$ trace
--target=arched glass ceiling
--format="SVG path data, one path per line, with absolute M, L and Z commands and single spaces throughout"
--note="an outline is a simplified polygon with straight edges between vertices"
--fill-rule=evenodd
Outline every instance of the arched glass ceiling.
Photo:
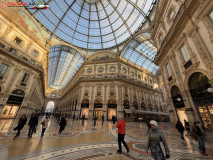
M 151 34 L 149 33 L 144 33 L 138 36 L 129 43 L 125 48 L 121 56 L 123 58 L 141 67 L 146 69 L 152 73 L 156 75 L 158 73 L 159 67 L 153 63 L 155 55 L 157 54 L 157 50 L 153 44 L 153 40 L 150 38 Z
M 63 89 L 71 79 L 82 64 L 84 61 L 80 53 L 76 50 L 68 46 L 62 45 L 58 45 L 50 48 L 49 61 L 48 80 L 48 85 L 50 88 L 59 89 Z
M 129 38 L 143 25 L 146 20 L 150 22 L 148 17 L 153 7 L 153 3 L 156 0 L 43 0 L 51 7 L 45 10 L 43 9 L 36 10 L 34 9 L 28 9 L 29 12 L 44 26 L 51 32 L 50 40 L 54 35 L 66 41 L 71 44 L 84 48 L 89 49 L 104 49 L 112 47 L 120 44 L 125 41 Z M 26 0 L 24 2 L 32 3 L 32 0 Z M 37 0 L 33 0 L 37 5 Z

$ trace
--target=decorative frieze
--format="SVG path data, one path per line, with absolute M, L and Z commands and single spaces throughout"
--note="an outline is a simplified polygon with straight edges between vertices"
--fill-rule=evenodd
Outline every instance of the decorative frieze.
M 213 66 L 212 57 L 210 55 L 208 50 L 202 40 L 198 32 L 195 32 L 192 36 L 193 41 L 203 61 L 211 77 L 212 79 L 213 77 Z

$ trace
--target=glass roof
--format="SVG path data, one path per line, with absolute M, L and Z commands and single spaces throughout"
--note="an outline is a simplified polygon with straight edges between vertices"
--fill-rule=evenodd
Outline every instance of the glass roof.
M 154 62 L 154 58 L 157 53 L 157 49 L 155 47 L 153 43 L 153 40 L 150 38 L 151 34 L 149 33 L 143 33 L 132 40 L 125 48 L 121 56 L 123 58 L 130 62 L 134 63 L 136 65 L 146 69 L 152 73 L 156 75 L 158 73 L 159 69 L 159 67 L 152 62 Z
M 49 61 L 48 80 L 48 85 L 50 88 L 59 89 L 63 89 L 71 79 L 82 64 L 84 61 L 80 53 L 74 49 L 68 46 L 62 45 L 58 45 L 56 46 L 50 47 Z
M 153 3 L 156 0 L 45 0 L 43 1 L 51 7 L 47 9 L 28 9 L 29 12 L 44 26 L 51 32 L 50 40 L 54 35 L 68 42 L 69 43 L 82 48 L 91 49 L 104 49 L 116 46 L 120 44 L 130 38 L 146 21 L 150 22 L 148 17 L 153 7 Z M 37 4 L 39 0 L 25 0 L 25 2 L 32 3 L 32 1 Z

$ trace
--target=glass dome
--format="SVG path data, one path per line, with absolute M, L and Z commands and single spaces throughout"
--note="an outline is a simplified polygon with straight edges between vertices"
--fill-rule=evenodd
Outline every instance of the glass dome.
M 138 29 L 142 27 L 142 26 L 146 20 L 150 22 L 148 17 L 153 7 L 153 3 L 156 0 L 44 0 L 45 3 L 49 5 L 49 9 L 37 9 L 39 10 L 32 9 L 28 9 L 29 12 L 44 26 L 51 32 L 50 40 L 54 35 L 73 45 L 83 48 L 88 49 L 105 49 L 113 47 L 118 45 L 130 38 Z M 32 0 L 26 0 L 29 4 Z M 38 0 L 34 0 L 35 4 Z
M 151 34 L 149 33 L 144 33 L 140 35 L 139 35 L 131 41 L 127 45 L 122 53 L 121 57 L 134 64 L 145 69 L 153 74 L 157 74 L 159 70 L 159 67 L 153 63 L 155 57 L 157 53 L 157 49 L 155 47 L 151 38 Z
M 71 79 L 82 64 L 84 61 L 80 53 L 76 50 L 68 46 L 62 45 L 58 45 L 50 48 L 48 74 L 48 86 L 53 89 L 63 89 Z

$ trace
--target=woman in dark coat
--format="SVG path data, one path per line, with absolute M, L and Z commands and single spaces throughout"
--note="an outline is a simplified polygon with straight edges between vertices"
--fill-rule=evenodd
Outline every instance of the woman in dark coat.
M 27 118 L 25 114 L 23 115 L 22 116 L 19 120 L 18 125 L 17 127 L 13 129 L 14 131 L 17 130 L 18 130 L 18 131 L 15 137 L 14 138 L 14 139 L 20 135 L 20 132 L 26 123 L 27 122 Z
M 156 121 L 152 120 L 151 122 L 150 120 L 151 129 L 147 143 L 147 147 L 146 151 L 148 154 L 148 150 L 149 148 L 151 149 L 151 153 L 152 157 L 156 160 L 164 160 L 168 158 L 170 158 L 170 153 L 166 140 L 162 131 L 158 129 L 157 125 L 158 126 Z
M 59 134 L 61 134 L 61 133 L 65 128 L 67 121 L 66 123 L 65 115 L 63 115 L 59 124 L 60 127 L 58 135 Z

